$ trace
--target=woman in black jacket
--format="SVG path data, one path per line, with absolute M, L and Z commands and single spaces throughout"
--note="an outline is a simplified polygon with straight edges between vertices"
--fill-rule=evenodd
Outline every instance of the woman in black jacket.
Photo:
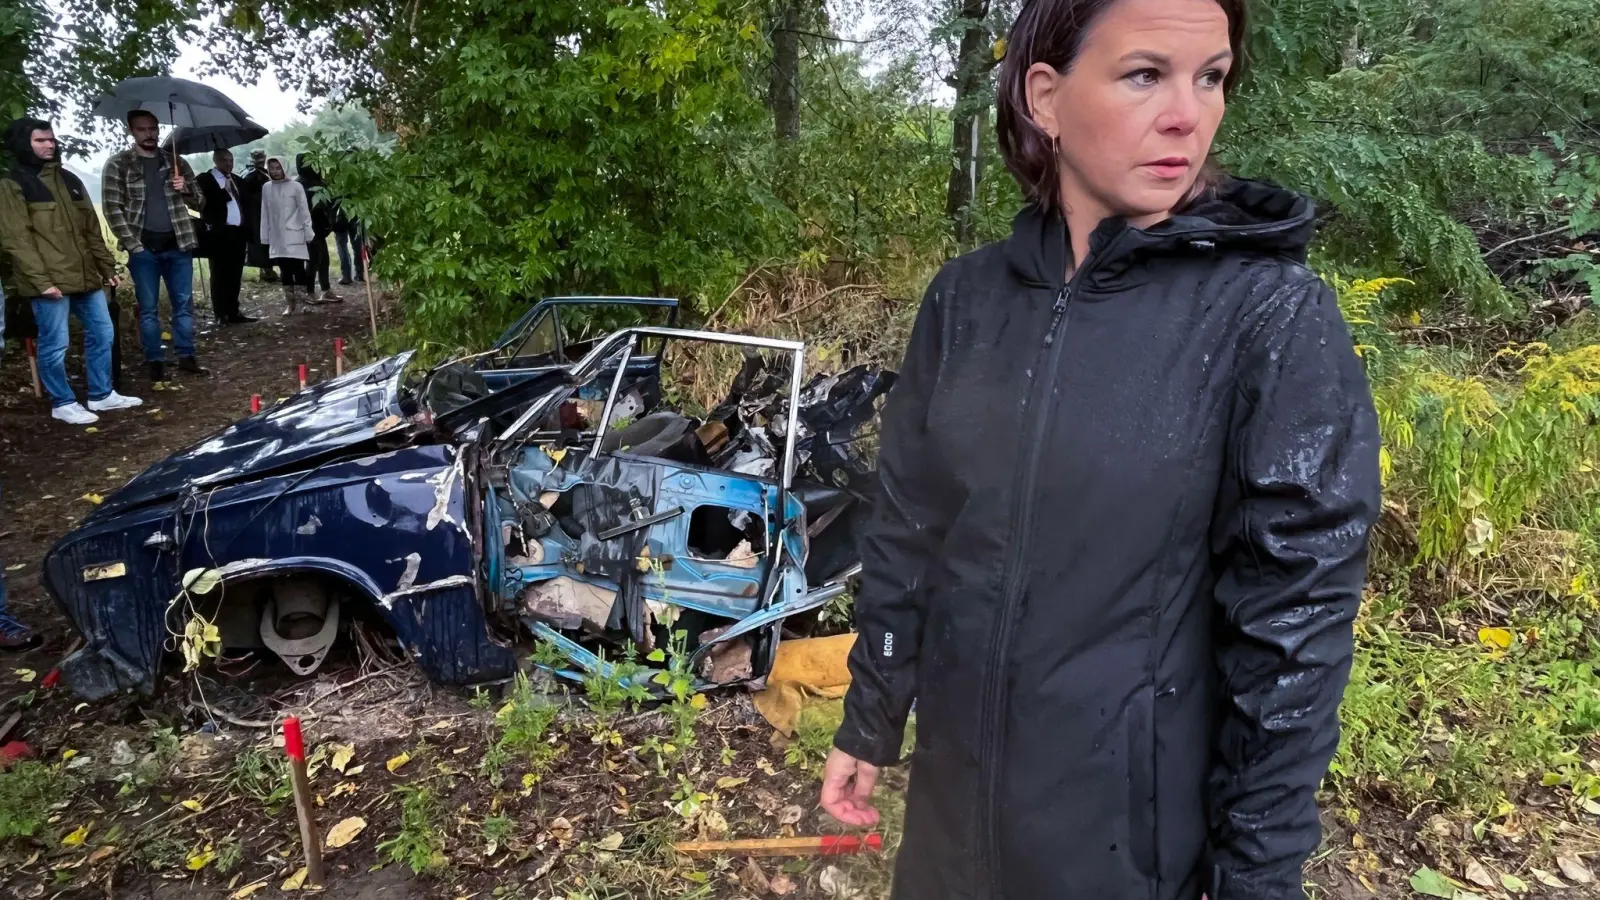
M 1304 263 L 1315 220 L 1308 199 L 1266 184 L 1228 179 L 1205 165 L 1238 66 L 1246 0 L 1030 0 L 1014 23 L 1000 77 L 997 123 L 1002 153 L 1030 199 L 1007 239 L 949 262 L 929 286 L 883 420 L 878 507 L 863 544 L 852 686 L 824 779 L 823 806 L 847 825 L 876 823 L 870 796 L 879 767 L 897 762 L 913 699 L 918 715 L 904 838 L 896 869 L 896 900 L 1279 900 L 1302 897 L 1302 865 L 1320 839 L 1314 793 L 1338 742 L 1337 708 L 1348 676 L 1370 527 L 1379 510 L 1378 432 L 1368 388 L 1334 295 Z

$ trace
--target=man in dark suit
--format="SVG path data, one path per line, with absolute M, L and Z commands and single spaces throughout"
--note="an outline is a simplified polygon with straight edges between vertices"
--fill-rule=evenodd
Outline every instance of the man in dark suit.
M 206 230 L 206 242 L 211 262 L 211 302 L 218 322 L 225 325 L 246 324 L 257 320 L 241 313 L 239 300 L 248 236 L 245 225 L 244 188 L 233 174 L 233 157 L 230 151 L 223 149 L 213 153 L 214 168 L 198 178 L 205 200 L 202 215 Z

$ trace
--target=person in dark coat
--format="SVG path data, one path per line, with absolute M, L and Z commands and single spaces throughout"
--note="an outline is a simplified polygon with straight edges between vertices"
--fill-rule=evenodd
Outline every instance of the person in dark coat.
M 261 281 L 271 283 L 279 280 L 271 259 L 268 247 L 257 240 L 260 229 L 260 207 L 263 186 L 271 180 L 267 167 L 267 155 L 265 150 L 257 149 L 250 152 L 251 164 L 249 170 L 238 180 L 244 191 L 243 195 L 247 240 L 246 265 L 259 269 Z
M 1353 656 L 1352 626 L 1363 589 L 1369 530 L 1379 512 L 1378 428 L 1369 389 L 1333 292 L 1305 264 L 1315 220 L 1310 200 L 1267 184 L 1230 179 L 1205 164 L 1240 58 L 1246 0 L 1030 0 L 1013 24 L 1000 74 L 997 125 L 1002 153 L 1029 200 L 1007 239 L 950 261 L 931 283 L 917 317 L 902 371 L 883 412 L 877 505 L 864 535 L 851 686 L 824 776 L 822 806 L 853 827 L 878 821 L 870 796 L 880 767 L 897 763 L 912 702 L 918 712 L 904 830 L 893 890 L 895 900 L 1289 900 L 1302 897 L 1302 867 L 1320 839 L 1315 793 L 1338 744 L 1338 708 Z
M 229 150 L 220 149 L 213 152 L 214 167 L 198 178 L 205 202 L 202 218 L 206 231 L 205 243 L 211 262 L 211 298 L 213 310 L 218 322 L 225 325 L 248 324 L 258 320 L 242 313 L 239 302 L 249 236 L 244 205 L 245 190 L 233 173 L 234 157 Z
M 310 206 L 314 240 L 308 245 L 310 256 L 308 267 L 313 282 L 320 282 L 321 294 L 316 298 L 320 302 L 342 302 L 342 298 L 331 291 L 328 239 L 334 228 L 334 199 L 328 191 L 324 180 L 320 174 L 309 162 L 308 153 L 299 153 L 296 157 L 297 180 L 304 189 Z

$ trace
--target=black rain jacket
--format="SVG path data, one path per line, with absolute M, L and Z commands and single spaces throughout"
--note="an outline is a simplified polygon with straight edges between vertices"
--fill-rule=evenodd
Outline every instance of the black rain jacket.
M 929 287 L 882 421 L 879 504 L 863 539 L 852 684 L 835 746 L 874 765 L 896 763 L 913 699 L 918 715 L 895 900 L 1197 900 L 1288 900 L 1302 897 L 1302 866 L 1320 839 L 1314 793 L 1338 744 L 1337 709 L 1348 678 L 1370 526 L 1379 512 L 1378 429 L 1367 383 L 1333 293 L 1303 262 L 1314 225 L 1310 200 L 1266 184 L 1231 180 L 1181 214 L 1146 230 L 1108 219 L 1092 235 L 1089 260 L 1066 282 L 1069 248 L 1064 220 L 1030 207 L 1017 217 L 1010 238 L 950 261 Z

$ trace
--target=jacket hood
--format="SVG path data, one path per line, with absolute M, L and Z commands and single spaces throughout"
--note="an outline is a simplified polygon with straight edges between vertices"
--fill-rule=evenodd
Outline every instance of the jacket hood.
M 270 174 L 270 166 L 272 162 L 277 161 L 284 172 L 283 182 L 292 180 L 287 171 L 287 167 L 284 163 L 282 158 L 277 156 L 269 156 L 263 166 L 263 171 L 267 172 L 269 181 L 272 181 Z
M 5 152 L 15 164 L 38 169 L 50 162 L 58 162 L 59 160 L 46 161 L 38 157 L 32 149 L 31 136 L 33 131 L 51 128 L 50 123 L 39 119 L 24 117 L 12 121 L 5 130 L 3 141 Z
M 1144 229 L 1129 226 L 1124 218 L 1105 219 L 1090 238 L 1091 256 L 1097 275 L 1125 271 L 1137 258 L 1229 249 L 1283 256 L 1304 263 L 1315 228 L 1315 206 L 1308 197 L 1269 183 L 1229 178 L 1165 221 Z M 1031 203 L 1015 217 L 1012 233 L 1003 244 L 1009 266 L 1023 282 L 1038 286 L 1060 285 L 1068 266 L 1069 246 L 1066 222 L 1058 213 L 1046 214 Z
M 323 179 L 319 172 L 312 166 L 308 159 L 308 154 L 302 152 L 296 155 L 296 165 L 299 181 L 308 188 L 322 186 Z

